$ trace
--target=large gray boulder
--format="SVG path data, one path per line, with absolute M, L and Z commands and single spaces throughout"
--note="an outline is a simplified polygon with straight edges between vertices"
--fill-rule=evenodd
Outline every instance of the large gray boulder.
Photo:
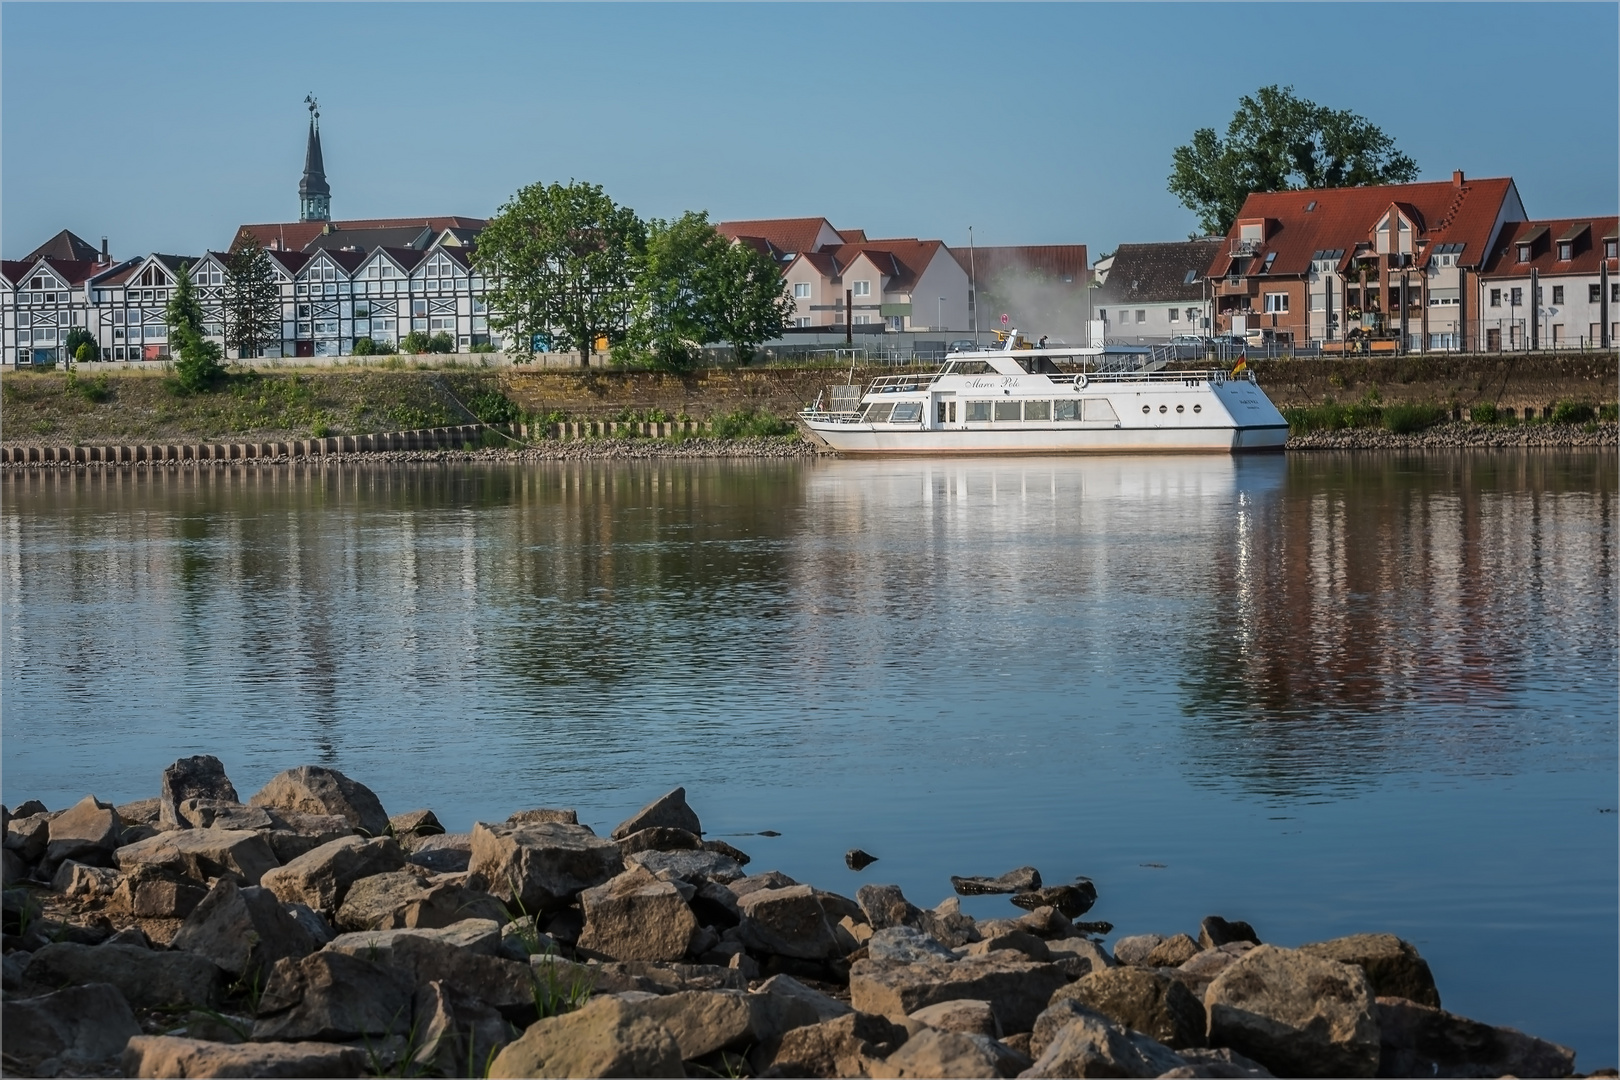
M 467 919 L 505 920 L 508 915 L 503 904 L 491 894 L 455 881 L 430 882 L 418 873 L 395 871 L 359 879 L 351 886 L 335 916 L 335 924 L 343 931 L 379 929 L 447 927 Z
M 737 991 L 681 991 L 635 1001 L 633 1007 L 636 1013 L 661 1025 L 675 1037 L 682 1060 L 690 1061 L 726 1048 L 743 1048 L 758 1041 L 758 1029 L 755 1019 L 757 1007 L 752 995 Z
M 1378 1072 L 1379 1022 L 1370 985 L 1360 968 L 1289 949 L 1260 945 L 1216 976 L 1205 995 L 1211 1045 L 1228 1047 L 1258 1061 L 1281 1076 L 1373 1076 Z
M 641 866 L 655 875 L 667 871 L 669 875 L 697 886 L 708 882 L 727 884 L 742 879 L 745 871 L 736 860 L 722 853 L 708 850 L 641 850 L 626 855 L 627 863 Z
M 1176 968 L 1200 954 L 1201 948 L 1189 935 L 1178 933 L 1162 942 L 1149 953 L 1143 966 L 1151 968 Z
M 1376 1002 L 1380 1040 L 1379 1076 L 1497 1077 L 1502 1076 L 1541 1077 L 1565 1077 L 1574 1071 L 1575 1051 L 1504 1027 L 1495 1027 L 1398 997 L 1379 996 Z
M 634 833 L 651 828 L 677 829 L 701 837 L 702 829 L 698 817 L 687 804 L 684 787 L 677 788 L 653 801 L 615 828 L 611 834 L 613 840 L 622 840 Z
M 6 823 L 4 849 L 12 852 L 26 864 L 31 865 L 37 863 L 43 856 L 49 840 L 51 816 L 47 813 L 40 813 L 22 817 L 14 817 Z
M 1204 918 L 1200 923 L 1199 945 L 1206 950 L 1237 942 L 1248 942 L 1257 946 L 1262 943 L 1251 925 L 1245 921 L 1235 920 L 1228 920 L 1220 916 L 1212 915 Z
M 270 817 L 272 825 L 266 836 L 278 859 L 284 864 L 320 846 L 356 833 L 346 818 L 336 815 L 299 813 L 276 810 L 262 810 Z
M 1251 942 L 1237 942 L 1214 949 L 1200 952 L 1175 969 L 1166 972 L 1184 983 L 1198 1000 L 1203 1000 L 1209 986 L 1220 973 L 1255 947 Z
M 678 1042 L 666 1028 L 638 1012 L 634 1004 L 612 997 L 594 998 L 578 1011 L 537 1021 L 497 1056 L 487 1075 L 494 1080 L 537 1077 L 684 1077 Z
M 951 876 L 950 881 L 955 892 L 962 895 L 1015 894 L 1039 890 L 1042 886 L 1041 875 L 1036 868 L 1026 865 L 996 877 L 972 876 Z
M 68 898 L 87 899 L 112 895 L 123 876 L 118 871 L 100 866 L 90 866 L 70 860 L 59 864 L 51 883 L 52 890 Z
M 556 911 L 571 905 L 581 892 L 610 880 L 625 868 L 618 846 L 583 826 L 544 822 L 530 825 L 504 825 L 474 824 L 469 870 L 486 880 L 490 892 L 522 915 Z
M 230 975 L 251 982 L 256 973 L 267 974 L 277 960 L 288 957 L 296 959 L 312 953 L 319 945 L 309 931 L 294 918 L 272 892 L 262 887 L 239 887 L 233 879 L 220 877 L 201 903 L 189 914 L 171 942 L 173 948 L 207 957 Z
M 321 1042 L 253 1042 L 230 1044 L 174 1036 L 137 1034 L 122 1051 L 123 1076 L 156 1078 L 187 1077 L 327 1078 L 361 1076 L 370 1062 L 364 1047 L 335 1045 Z
M 401 869 L 405 861 L 403 851 L 391 837 L 378 837 L 367 840 L 353 835 L 321 846 L 263 875 L 262 884 L 269 889 L 284 903 L 302 903 L 331 917 L 343 902 L 354 883 L 363 878 Z
M 1019 893 L 1011 897 L 1011 903 L 1030 911 L 1043 907 L 1053 907 L 1069 919 L 1074 919 L 1086 913 L 1096 903 L 1097 893 L 1094 883 L 1083 879 L 1075 883 L 1049 887 Z
M 479 1074 L 499 1050 L 515 1038 L 518 1032 L 497 1010 L 439 981 L 431 981 L 416 990 L 412 1010 L 416 1049 L 410 1060 L 415 1070 L 448 1077 Z
M 258 885 L 266 872 L 280 865 L 267 841 L 260 833 L 251 831 L 208 829 L 180 829 L 163 833 L 117 849 L 113 856 L 118 867 L 128 874 L 140 867 L 156 868 L 201 883 L 218 876 L 235 875 L 248 885 Z
M 119 1055 L 130 1038 L 141 1034 L 141 1029 L 120 989 L 108 983 L 89 983 L 26 999 L 7 992 L 0 1007 L 0 1024 L 8 1074 L 43 1075 L 30 1071 L 52 1057 L 72 1070 L 95 1074 L 103 1063 Z
M 681 891 L 671 882 L 659 880 L 641 866 L 635 866 L 609 881 L 580 893 L 585 922 L 577 948 L 616 960 L 678 960 L 685 957 L 699 924 Z
M 1301 946 L 1299 952 L 1359 967 L 1365 974 L 1376 996 L 1404 998 L 1435 1009 L 1441 1008 L 1440 996 L 1428 964 L 1411 944 L 1389 933 L 1367 933 L 1347 936 Z
M 953 961 L 959 958 L 950 949 L 922 931 L 910 926 L 894 926 L 875 931 L 865 943 L 868 957 L 875 960 L 911 963 L 932 960 Z
M 412 987 L 437 981 L 468 997 L 484 1002 L 514 1020 L 532 1011 L 537 983 L 546 984 L 545 973 L 531 965 L 497 956 L 501 939 L 498 925 L 488 920 L 467 920 L 454 926 L 435 930 L 393 930 L 339 935 L 325 950 L 366 959 L 401 974 Z M 557 983 L 578 975 L 588 990 L 592 986 L 587 968 L 559 960 Z
M 199 881 L 176 872 L 168 866 L 155 864 L 133 865 L 114 886 L 110 909 L 141 919 L 185 919 L 207 895 L 207 888 Z
M 969 999 L 957 999 L 928 1006 L 911 1014 L 909 1019 L 939 1030 L 981 1035 L 992 1039 L 1000 1037 L 1001 1033 L 994 1011 L 988 1002 Z
M 317 766 L 306 765 L 285 771 L 274 777 L 249 800 L 251 804 L 293 813 L 342 816 L 357 831 L 371 837 L 380 837 L 389 831 L 389 819 L 378 798 L 369 788 L 337 771 Z
M 254 1041 L 336 1041 L 380 1038 L 391 1035 L 406 1035 L 410 1028 L 414 984 L 402 973 L 347 953 L 326 949 L 300 959 L 282 959 L 275 964 L 261 997 L 253 1034 Z
M 24 985 L 49 990 L 105 982 L 117 988 L 132 1007 L 142 1009 L 185 1007 L 207 1009 L 217 1004 L 226 982 L 224 972 L 209 958 L 184 952 L 157 951 L 133 945 L 90 945 L 63 942 L 46 945 L 33 953 L 23 971 Z
M 412 864 L 421 866 L 434 873 L 461 873 L 469 870 L 472 843 L 470 833 L 447 833 L 420 837 L 409 838 L 401 844 L 407 852 L 408 859 Z
M 809 885 L 795 885 L 783 888 L 755 890 L 740 898 L 738 902 L 744 917 L 736 930 L 750 950 L 801 959 L 820 960 L 838 955 L 840 951 L 820 899 Z
M 163 771 L 158 802 L 158 822 L 166 828 L 179 828 L 185 825 L 178 812 L 179 805 L 188 800 L 199 799 L 230 803 L 238 803 L 238 793 L 227 776 L 221 760 L 211 755 L 200 755 L 178 760 Z
M 906 1041 L 907 1029 L 884 1018 L 862 1013 L 849 1012 L 823 1022 L 796 1027 L 759 1046 L 751 1055 L 758 1075 L 786 1077 L 851 1077 L 865 1075 L 869 1062 L 887 1057 Z
M 958 900 L 953 896 L 931 911 L 918 908 L 907 900 L 898 886 L 886 884 L 871 884 L 860 887 L 856 895 L 856 901 L 864 918 L 874 931 L 897 926 L 909 926 L 920 930 L 951 948 L 979 940 L 981 935 L 973 919 L 961 913 Z
M 851 1003 L 856 1010 L 899 1019 L 938 1002 L 967 998 L 990 1002 L 1003 1032 L 1010 1034 L 1029 1031 L 1055 991 L 1068 981 L 1054 964 L 1032 962 L 1015 953 L 997 952 L 952 962 L 932 961 L 910 964 L 862 959 L 851 965 L 850 981 Z
M 874 1078 L 993 1078 L 1003 1075 L 994 1041 L 984 1036 L 924 1027 L 885 1059 L 866 1063 L 867 1074 Z
M 47 844 L 41 862 L 41 868 L 45 875 L 52 876 L 59 865 L 68 860 L 103 866 L 109 865 L 123 827 L 112 804 L 103 803 L 91 796 L 87 796 L 72 807 L 50 820 Z
M 1176 1049 L 1206 1046 L 1206 1018 L 1204 1006 L 1180 981 L 1157 971 L 1137 968 L 1118 967 L 1091 973 L 1056 992 L 1052 1001 L 1068 998 L 1092 1009 L 1124 1027 L 1138 1031 Z
M 192 798 L 179 801 L 174 812 L 181 828 L 214 828 L 238 830 L 267 831 L 275 827 L 271 812 L 266 809 L 223 800 Z
M 1142 1034 L 1123 1027 L 1073 1001 L 1066 1000 L 1054 1006 L 1054 1010 L 1067 1011 L 1063 1021 L 1051 1034 L 1033 1065 L 1019 1075 L 1032 1078 L 1063 1077 L 1157 1077 L 1185 1067 L 1186 1061 L 1169 1048 Z

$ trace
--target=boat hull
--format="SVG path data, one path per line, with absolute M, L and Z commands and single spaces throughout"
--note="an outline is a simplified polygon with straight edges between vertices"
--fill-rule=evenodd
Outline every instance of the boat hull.
M 846 455 L 970 455 L 993 454 L 1026 455 L 1131 453 L 1157 452 L 1174 453 L 1200 452 L 1219 453 L 1283 450 L 1288 436 L 1288 425 L 1186 427 L 1077 427 L 1059 428 L 902 430 L 871 425 L 831 422 L 803 419 L 801 423 L 834 450 Z

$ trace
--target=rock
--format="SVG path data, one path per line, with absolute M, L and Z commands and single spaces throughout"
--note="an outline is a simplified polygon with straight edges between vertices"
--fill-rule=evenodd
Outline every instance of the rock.
M 1252 927 L 1245 921 L 1229 921 L 1219 916 L 1212 915 L 1204 918 L 1200 925 L 1199 943 L 1203 949 L 1213 949 L 1233 942 L 1246 941 L 1258 945 L 1262 944 Z
M 189 799 L 206 799 L 238 803 L 238 794 L 226 775 L 222 762 L 211 754 L 178 759 L 163 771 L 160 787 L 158 822 L 169 829 L 183 826 L 178 814 L 178 804 Z
M 112 805 L 87 796 L 72 807 L 50 820 L 47 844 L 41 862 L 41 870 L 54 876 L 55 868 L 67 859 L 89 864 L 108 865 L 123 827 Z
M 779 871 L 771 870 L 748 876 L 726 884 L 736 897 L 740 898 L 750 892 L 766 888 L 778 888 L 789 887 L 800 883 Z
M 571 976 L 571 967 L 577 967 L 594 978 L 595 991 L 600 994 L 613 994 L 635 991 L 659 994 L 667 994 L 691 990 L 748 989 L 748 982 L 737 970 L 713 965 L 638 961 L 600 963 L 587 966 L 569 965 L 565 960 L 558 969 L 562 976 Z M 543 971 L 553 960 L 537 956 L 530 961 L 534 971 Z
M 496 954 L 508 959 L 527 963 L 531 956 L 558 952 L 557 942 L 538 929 L 532 919 L 518 919 L 506 923 L 501 929 L 501 944 Z
M 843 1015 L 823 1022 L 794 1028 L 760 1047 L 753 1056 L 758 1075 L 780 1077 L 850 1077 L 864 1075 L 868 1061 L 889 1057 L 906 1039 L 906 1030 L 884 1018 L 862 1013 L 848 1012 Z
M 251 982 L 256 973 L 268 974 L 275 962 L 285 957 L 297 959 L 312 953 L 319 946 L 314 936 L 291 915 L 273 893 L 262 887 L 240 887 L 230 878 L 220 878 L 199 905 L 188 916 L 171 943 L 173 948 L 207 957 L 228 974 Z
M 1032 1030 L 1028 1036 L 1027 1052 L 1034 1058 L 1039 1058 L 1063 1028 L 1083 1017 L 1100 1018 L 1106 1022 L 1107 1018 L 1070 997 L 1063 996 L 1063 990 L 1059 989 L 1048 1006 L 1037 1018 Z
M 1157 1077 L 1185 1066 L 1186 1061 L 1170 1049 L 1143 1034 L 1125 1029 L 1071 1000 L 1053 1007 L 1069 1014 L 1058 1024 L 1032 1066 L 1019 1075 L 1026 1077 Z M 1037 1039 L 1032 1037 L 1031 1050 L 1036 1048 Z
M 1379 1024 L 1369 983 L 1359 968 L 1288 949 L 1260 945 L 1217 975 L 1206 993 L 1209 1041 L 1257 1060 L 1277 1074 L 1293 1076 L 1373 1076 L 1378 1070 Z
M 412 1009 L 415 1049 L 409 1060 L 415 1069 L 447 1077 L 472 1075 L 480 1076 L 499 1050 L 514 1039 L 517 1033 L 498 1011 L 438 981 L 432 981 L 416 990 Z
M 899 886 L 880 884 L 863 885 L 857 892 L 856 899 L 873 931 L 899 926 L 912 926 L 920 929 L 922 911 L 906 900 Z
M 462 873 L 468 871 L 471 855 L 471 835 L 467 833 L 439 834 L 422 837 L 407 837 L 401 842 L 411 864 L 421 866 L 435 873 Z
M 742 911 L 735 894 L 722 883 L 714 882 L 697 883 L 696 890 L 689 903 L 700 924 L 725 929 L 737 925 L 741 921 Z
M 66 897 L 82 899 L 112 895 L 122 876 L 115 870 L 96 866 L 89 866 L 73 861 L 66 861 L 59 866 L 52 880 L 52 890 Z
M 129 1039 L 142 1031 L 121 991 L 107 983 L 93 983 L 59 990 L 40 996 L 19 999 L 8 993 L 0 1007 L 0 1029 L 3 1033 L 7 1075 L 17 1075 L 18 1066 L 30 1070 L 51 1057 L 77 1070 L 94 1067 L 120 1054 Z M 20 1075 L 39 1075 L 29 1070 Z
M 596 998 L 577 1011 L 537 1021 L 497 1056 L 488 1073 L 490 1078 L 569 1077 L 684 1077 L 679 1047 L 673 1035 L 658 1023 L 637 1013 L 635 1005 L 612 997 Z
M 299 1078 L 351 1077 L 361 1075 L 369 1060 L 363 1048 L 315 1042 L 256 1042 L 231 1045 L 194 1038 L 137 1034 L 123 1051 L 123 1075 L 134 1077 L 238 1077 Z
M 809 885 L 796 885 L 783 888 L 756 890 L 738 899 L 744 917 L 737 929 L 749 950 L 808 960 L 820 960 L 838 955 L 838 946 L 820 901 Z
M 1076 883 L 1020 892 L 1010 898 L 1014 905 L 1031 911 L 1043 907 L 1054 907 L 1066 917 L 1072 919 L 1084 914 L 1095 904 L 1097 897 L 1095 886 L 1089 880 L 1082 880 Z
M 851 1004 L 859 1011 L 901 1018 L 938 1002 L 967 998 L 990 1002 L 1004 1033 L 1028 1031 L 1057 989 L 1068 982 L 1055 965 L 1032 962 L 1002 951 L 952 962 L 932 961 L 909 964 L 868 959 L 858 960 L 850 967 Z
M 1049 962 L 1052 958 L 1051 951 L 1042 939 L 1025 931 L 1012 931 L 985 938 L 966 947 L 967 955 L 974 956 L 982 956 L 997 951 L 1009 951 L 1018 953 L 1038 962 Z
M 429 883 L 410 871 L 396 871 L 362 878 L 354 883 L 335 914 L 334 923 L 342 931 L 378 929 L 447 927 L 466 919 L 504 921 L 508 917 L 504 905 L 491 894 L 451 882 Z
M 943 901 L 931 911 L 921 912 L 920 919 L 922 928 L 938 941 L 953 948 L 979 940 L 981 935 L 975 920 L 960 911 L 960 902 L 954 895 Z
M 847 867 L 852 870 L 858 872 L 875 862 L 879 858 L 857 848 L 845 852 L 844 859 Z
M 404 835 L 416 835 L 421 836 L 442 834 L 446 831 L 433 812 L 427 808 L 390 816 L 388 820 L 391 833 L 398 839 Z
M 1155 968 L 1166 967 L 1179 967 L 1196 956 L 1202 951 L 1197 943 L 1187 934 L 1177 934 L 1159 943 L 1145 958 L 1142 966 Z
M 695 834 L 684 830 L 658 826 L 643 829 L 616 840 L 622 855 L 627 857 L 637 852 L 652 851 L 702 851 L 702 840 Z
M 391 837 L 382 836 L 367 840 L 356 836 L 349 836 L 320 846 L 282 866 L 264 873 L 262 883 L 284 903 L 303 903 L 327 915 L 334 914 L 356 881 L 373 875 L 400 870 L 404 864 L 404 853 Z
M 376 795 L 367 787 L 334 770 L 306 765 L 285 771 L 274 777 L 248 801 L 251 805 L 269 807 L 285 812 L 342 816 L 356 830 L 370 837 L 380 837 L 388 831 L 389 819 Z
M 582 891 L 604 883 L 623 871 L 625 865 L 616 845 L 581 826 L 556 823 L 511 826 L 474 824 L 469 870 L 486 880 L 490 892 L 522 915 L 556 911 L 569 906 Z
M 1507 1076 L 1565 1077 L 1574 1071 L 1575 1051 L 1504 1027 L 1494 1027 L 1409 1000 L 1381 995 L 1376 1000 L 1380 1046 L 1379 1076 L 1417 1076 L 1484 1077 Z
M 117 849 L 113 859 L 127 875 L 142 867 L 153 867 L 200 883 L 226 874 L 235 875 L 245 884 L 258 885 L 266 872 L 277 868 L 278 862 L 266 839 L 257 832 L 209 829 L 177 829 Z
M 940 1030 L 982 1035 L 991 1038 L 999 1038 L 1001 1033 L 993 1009 L 988 1002 L 970 999 L 959 999 L 937 1003 L 910 1014 L 911 1019 Z
M 161 821 L 161 798 L 153 797 L 117 805 L 115 809 L 119 817 L 127 826 L 138 825 L 147 825 L 158 826 Z
M 978 927 L 982 936 L 1021 931 L 1029 933 L 1046 940 L 1060 940 L 1075 936 L 1077 931 L 1071 921 L 1054 907 L 1041 906 L 1015 920 L 988 920 Z
M 133 946 L 151 949 L 153 945 L 147 934 L 137 926 L 120 930 L 100 944 L 107 945 L 122 945 Z
M 958 958 L 951 950 L 922 931 L 910 926 L 894 926 L 871 932 L 866 945 L 870 959 L 908 963 L 937 959 L 952 962 Z
M 950 880 L 954 891 L 962 895 L 1011 894 L 1034 891 L 1042 887 L 1041 877 L 1037 868 L 1025 866 L 1008 872 L 998 877 L 964 877 L 952 876 Z
M 25 985 L 49 989 L 106 982 L 117 988 L 133 1008 L 143 1009 L 174 1007 L 212 1008 L 217 1002 L 225 983 L 224 973 L 210 958 L 183 952 L 160 952 L 137 946 L 115 945 L 91 945 L 63 942 L 46 945 L 33 953 L 22 973 Z
M 402 941 L 427 941 L 485 956 L 494 956 L 499 953 L 503 927 L 495 921 L 487 919 L 469 919 L 444 928 L 419 928 L 350 932 L 337 935 L 330 943 L 331 948 L 372 959 L 380 963 L 392 963 L 389 950 Z
M 1190 1048 L 1177 1051 L 1188 1064 L 1162 1074 L 1166 1078 L 1229 1078 L 1235 1080 L 1246 1078 L 1269 1078 L 1274 1075 L 1263 1066 L 1227 1048 Z
M 685 956 L 699 924 L 680 891 L 672 883 L 658 880 L 640 866 L 635 866 L 604 884 L 585 890 L 580 896 L 586 921 L 576 947 L 616 960 L 678 960 Z
M 279 861 L 285 864 L 322 845 L 356 834 L 348 820 L 340 816 L 273 811 L 264 811 L 272 818 L 274 828 L 266 835 Z
M 868 1074 L 875 1078 L 991 1078 L 1000 1076 L 998 1056 L 986 1037 L 924 1027 L 884 1060 L 869 1062 Z
M 657 996 L 635 1004 L 636 1013 L 661 1025 L 675 1037 L 681 1058 L 690 1061 L 728 1047 L 743 1047 L 757 1041 L 754 1004 L 747 994 L 737 991 L 702 991 L 692 990 Z
M 49 813 L 45 805 L 37 799 L 30 799 L 19 804 L 14 810 L 10 811 L 10 818 L 14 820 Z
M 285 912 L 310 934 L 317 948 L 321 948 L 333 940 L 335 935 L 332 927 L 321 913 L 315 911 L 307 905 L 299 902 L 283 904 Z
M 1362 968 L 1376 997 L 1402 998 L 1437 1009 L 1441 1007 L 1440 997 L 1430 968 L 1412 945 L 1391 934 L 1373 933 L 1353 935 L 1301 946 L 1300 952 Z
M 700 884 L 707 881 L 724 884 L 740 879 L 744 873 L 740 865 L 724 854 L 705 850 L 677 851 L 645 850 L 629 855 L 625 862 L 641 866 L 653 874 L 667 871 L 669 875 L 694 884 Z
M 1195 996 L 1202 1000 L 1209 985 L 1221 972 L 1256 946 L 1247 941 L 1231 943 L 1214 950 L 1202 951 L 1169 973 L 1184 982 Z
M 337 1041 L 407 1034 L 410 1028 L 413 985 L 408 976 L 383 965 L 329 948 L 299 959 L 284 958 L 274 965 L 260 1001 L 252 1038 L 256 1041 Z
M 702 840 L 701 845 L 703 850 L 726 856 L 734 861 L 740 866 L 745 866 L 752 861 L 750 856 L 725 841 L 717 840 Z
M 176 805 L 176 814 L 181 828 L 215 828 L 235 830 L 268 831 L 274 827 L 274 822 L 269 811 L 259 807 L 245 806 L 236 802 L 212 799 L 191 798 L 183 800 Z
M 1206 1046 L 1206 1018 L 1203 1004 L 1179 981 L 1165 974 L 1140 968 L 1120 967 L 1092 973 L 1057 991 L 1051 1001 L 1072 999 L 1123 1026 L 1142 1033 L 1175 1049 Z
M 572 809 L 538 808 L 516 812 L 508 818 L 506 823 L 512 825 L 527 825 L 547 823 L 579 825 L 577 812 Z
M 1083 936 L 1047 941 L 1047 947 L 1054 963 L 1071 979 L 1077 979 L 1092 972 L 1112 968 L 1116 962 L 1101 946 Z
M 118 881 L 112 893 L 111 907 L 139 919 L 182 919 L 188 916 L 206 896 L 208 890 L 200 883 L 182 876 L 166 866 L 149 864 L 137 864 Z
M 12 852 L 26 864 L 32 865 L 42 858 L 49 840 L 50 817 L 42 813 L 20 818 L 15 817 L 6 824 L 5 850 Z
M 1130 966 L 1145 966 L 1149 955 L 1166 940 L 1161 934 L 1142 934 L 1123 937 L 1116 941 L 1113 951 L 1114 960 L 1119 964 Z
M 615 840 L 621 840 L 635 832 L 652 827 L 664 827 L 681 830 L 701 836 L 702 831 L 699 819 L 686 802 L 684 787 L 679 787 L 648 804 L 613 830 L 610 837 Z
M 533 1013 L 537 977 L 542 988 L 579 979 L 585 992 L 594 986 L 587 967 L 547 957 L 536 957 L 528 964 L 498 957 L 501 941 L 499 926 L 488 920 L 468 920 L 444 929 L 375 931 L 340 935 L 324 950 L 362 958 L 403 974 L 412 987 L 439 980 L 459 992 L 495 1008 L 513 1020 Z M 541 966 L 555 960 L 556 967 Z

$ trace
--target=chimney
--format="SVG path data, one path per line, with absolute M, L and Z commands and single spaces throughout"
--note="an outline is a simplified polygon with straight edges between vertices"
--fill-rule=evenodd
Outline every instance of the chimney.
M 101 236 L 100 264 L 105 265 L 109 263 L 110 259 L 108 245 L 108 236 Z
M 1460 190 L 1464 183 L 1464 174 L 1462 170 L 1455 170 L 1452 176 L 1452 182 L 1454 189 Z

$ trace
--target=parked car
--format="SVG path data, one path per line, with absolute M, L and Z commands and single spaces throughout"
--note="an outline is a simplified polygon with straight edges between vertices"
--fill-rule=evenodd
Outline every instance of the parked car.
M 948 351 L 953 353 L 956 352 L 967 352 L 978 351 L 980 347 L 977 341 L 973 339 L 959 339 L 950 342 Z

